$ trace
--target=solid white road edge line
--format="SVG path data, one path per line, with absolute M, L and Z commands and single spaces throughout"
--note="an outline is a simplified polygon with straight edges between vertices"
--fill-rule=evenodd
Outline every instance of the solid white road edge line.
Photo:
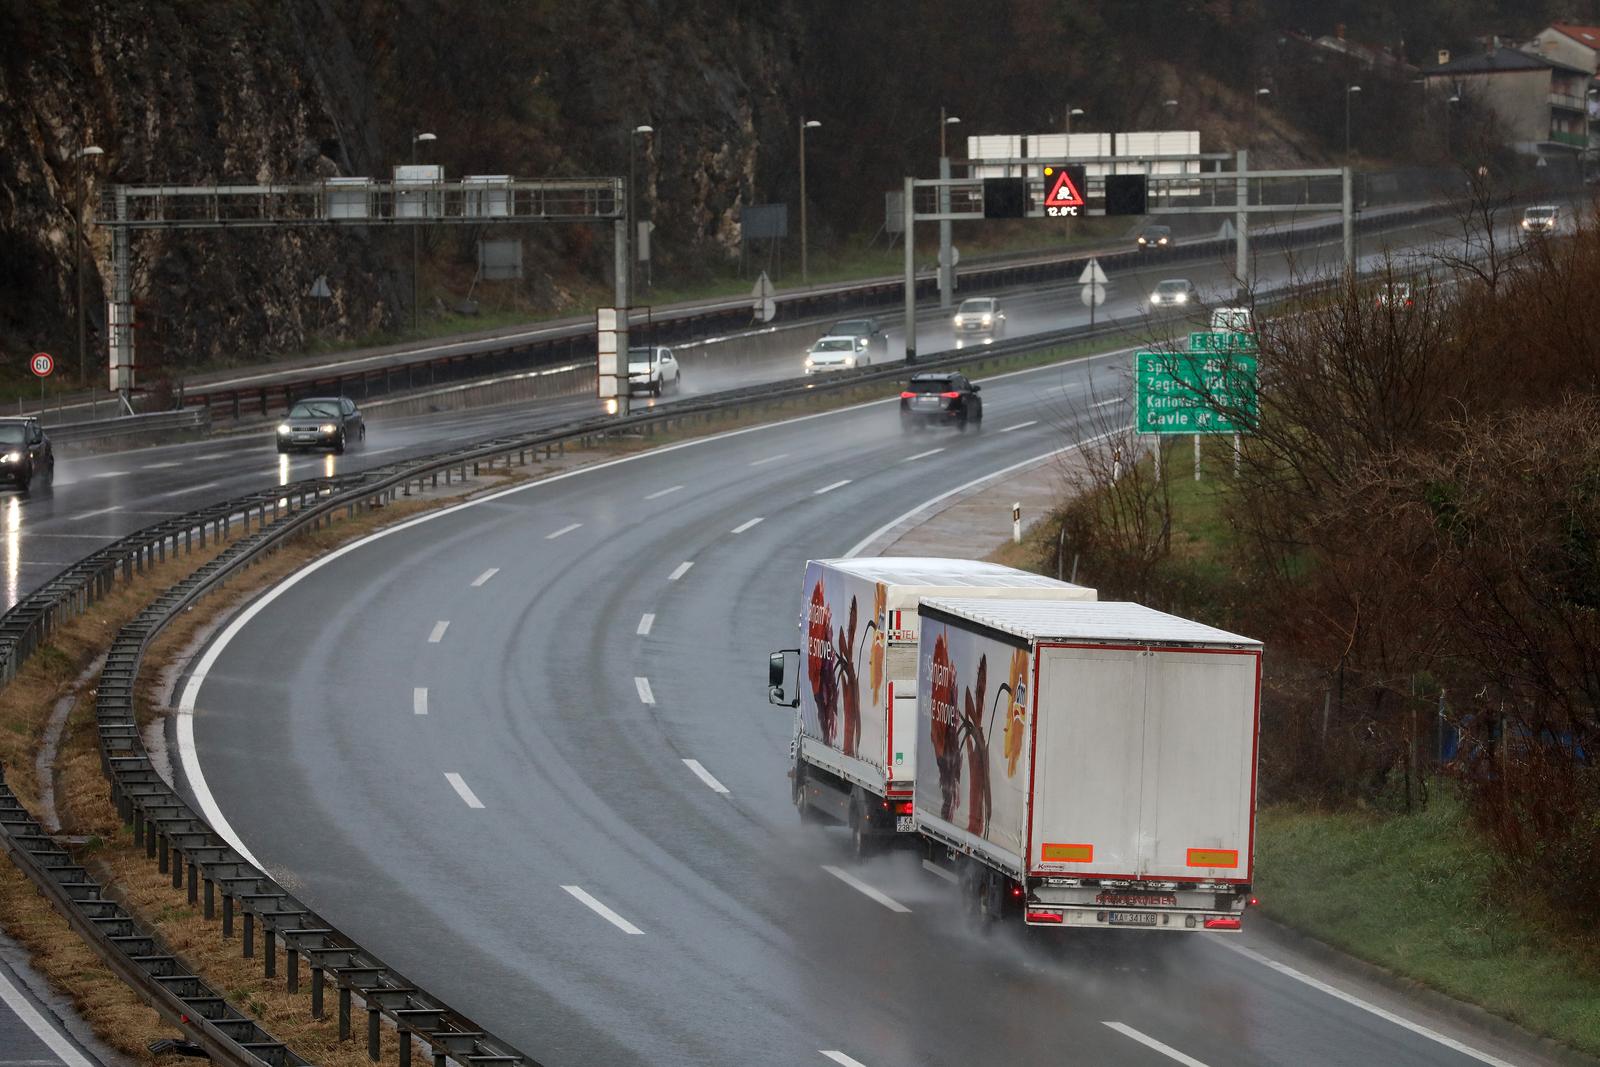
M 903 513 L 873 531 L 844 553 L 844 558 L 851 558 L 859 555 L 881 537 L 906 521 L 941 502 L 990 481 L 1080 447 L 1106 439 L 1123 431 L 1117 430 L 1079 441 L 1035 456 L 974 479 L 934 496 Z
M 655 705 L 655 699 L 648 679 L 644 677 L 634 677 L 637 692 L 642 703 L 646 705 Z
M 643 613 L 635 633 L 642 636 L 649 634 L 653 625 L 655 615 L 652 613 Z
M 643 931 L 595 898 L 577 885 L 562 885 L 561 888 L 626 934 L 635 935 L 642 935 Z
M 581 528 L 582 523 L 573 523 L 559 529 L 545 536 L 545 540 L 553 540 Z
M 938 454 L 946 450 L 941 447 L 932 449 L 906 457 L 898 462 L 905 463 L 910 462 Z
M 9 980 L 4 973 L 0 971 L 0 1002 L 4 1002 L 19 1019 L 68 1067 L 93 1067 L 90 1061 L 84 1056 L 61 1034 L 52 1027 L 45 1018 Z
M 851 484 L 852 479 L 842 479 L 818 489 L 814 491 L 814 495 L 821 495 L 829 492 L 835 489 Z
M 594 464 L 494 492 L 444 508 L 420 514 L 350 542 L 317 559 L 266 592 L 237 615 L 204 652 L 191 673 L 180 700 L 176 727 L 179 758 L 196 803 L 207 821 L 240 855 L 259 869 L 266 869 L 249 851 L 216 802 L 198 758 L 194 732 L 194 712 L 200 692 L 211 670 L 230 644 L 255 617 L 292 588 L 321 569 L 370 544 L 427 523 L 513 495 L 531 491 L 572 478 L 591 475 L 621 464 L 636 463 L 683 449 L 700 447 L 740 436 L 764 432 L 898 402 L 898 398 L 890 397 L 768 423 L 732 430 Z M 1137 345 L 1086 357 L 1077 357 L 1044 367 L 1032 367 L 979 379 L 988 382 L 1048 371 L 1069 364 L 1090 364 L 1135 352 Z M 116 477 L 126 473 L 114 470 L 93 477 Z M 753 464 L 787 458 L 787 452 Z
M 760 523 L 764 521 L 764 517 L 757 517 L 747 521 L 732 529 L 729 533 L 736 534 L 742 534 Z
M 499 568 L 489 568 L 470 583 L 474 587 L 481 587 L 491 579 L 499 572 Z
M 722 794 L 726 794 L 730 791 L 695 759 L 685 758 L 682 762 L 713 791 Z
M 692 561 L 686 561 L 682 563 L 669 574 L 667 580 L 674 581 L 681 579 L 694 565 Z
M 844 1067 L 866 1067 L 861 1062 L 838 1050 L 818 1050 L 821 1055 Z
M 1473 1048 L 1429 1028 L 1406 1019 L 1250 949 L 1218 939 L 1219 944 L 1281 974 L 1446 1047 L 1493 1067 L 1515 1067 L 1508 1062 Z
M 1187 1055 L 1123 1023 L 1114 1021 L 1102 1021 L 1104 1025 L 1154 1050 L 1187 1067 L 1208 1067 L 1205 1063 Z
M 454 790 L 471 809 L 484 809 L 484 805 L 465 782 L 459 773 L 451 772 L 445 772 L 445 777 Z
M 415 715 L 428 715 L 428 689 L 425 687 L 415 687 L 413 691 L 413 709 Z
M 441 620 L 436 622 L 429 635 L 428 642 L 436 644 L 441 642 L 444 635 L 450 624 L 449 620 Z
M 1038 420 L 1030 420 L 1024 422 L 1003 428 L 997 432 L 1004 433 L 1008 433 L 1037 425 Z
M 645 500 L 654 500 L 683 489 L 685 486 L 681 484 L 669 487 L 646 495 Z
M 909 913 L 911 909 L 894 900 L 873 887 L 861 881 L 840 868 L 824 864 L 823 869 L 848 885 L 890 910 L 899 913 Z

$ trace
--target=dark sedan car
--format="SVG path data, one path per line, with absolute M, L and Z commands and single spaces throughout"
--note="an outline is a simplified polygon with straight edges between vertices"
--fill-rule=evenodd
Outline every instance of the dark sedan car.
M 902 429 L 908 431 L 930 424 L 953 424 L 964 433 L 971 426 L 978 430 L 983 414 L 980 386 L 972 383 L 960 373 L 924 373 L 914 375 L 900 397 L 900 416 Z
M 348 444 L 365 440 L 364 419 L 353 401 L 346 397 L 305 398 L 295 403 L 284 420 L 277 426 L 277 449 L 281 454 L 298 449 L 330 449 L 336 453 L 343 453 Z
M 1136 239 L 1137 246 L 1142 251 L 1168 250 L 1173 243 L 1170 227 L 1163 225 L 1146 225 L 1138 233 Z
M 48 484 L 53 482 L 54 460 L 52 444 L 36 419 L 30 418 L 0 418 L 0 476 L 11 481 L 21 490 L 28 490 L 36 477 Z

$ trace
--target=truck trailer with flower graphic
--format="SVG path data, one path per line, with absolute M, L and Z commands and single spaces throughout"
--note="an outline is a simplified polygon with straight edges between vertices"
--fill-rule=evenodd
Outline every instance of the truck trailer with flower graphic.
M 1251 889 L 1262 647 L 1257 641 L 1131 603 L 937 597 L 924 599 L 920 609 L 914 819 L 929 869 L 960 885 L 974 911 L 990 919 L 1013 918 L 1032 926 L 1188 931 L 1238 931 Z
M 1036 599 L 1094 600 L 1094 590 L 999 565 L 975 561 L 936 558 L 886 557 L 810 561 L 806 569 L 800 623 L 798 692 L 789 703 L 797 708 L 792 792 L 803 817 L 824 816 L 849 826 L 853 849 L 862 854 L 886 838 L 912 838 L 911 799 L 916 770 L 915 718 L 917 665 L 918 605 L 927 596 L 997 597 L 1024 596 Z M 775 691 L 785 690 L 782 667 L 774 679 Z

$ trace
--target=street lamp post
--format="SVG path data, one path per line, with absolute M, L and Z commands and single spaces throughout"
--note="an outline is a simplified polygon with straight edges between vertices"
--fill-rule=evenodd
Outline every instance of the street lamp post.
M 81 148 L 75 153 L 77 190 L 74 224 L 76 307 L 79 380 L 87 385 L 86 358 L 86 335 L 85 290 L 83 266 L 83 205 L 85 188 L 84 171 L 89 162 L 103 155 L 105 150 L 95 145 L 88 145 Z
M 1067 107 L 1065 116 L 1064 131 L 1070 138 L 1071 132 L 1072 118 L 1075 116 L 1081 116 L 1085 114 L 1084 108 Z M 1070 146 L 1068 150 L 1070 153 Z
M 1361 85 L 1347 85 L 1345 93 L 1345 160 L 1348 165 L 1351 153 L 1350 144 L 1351 112 L 1351 100 L 1354 94 L 1361 92 Z
M 1451 135 L 1451 124 L 1453 105 L 1460 103 L 1461 99 L 1459 93 L 1454 93 L 1446 99 L 1445 118 L 1445 145 L 1447 157 L 1451 156 L 1453 149 Z
M 800 199 L 801 260 L 802 284 L 808 284 L 808 244 L 807 221 L 806 169 L 806 130 L 822 126 L 818 120 L 807 120 L 802 117 L 799 124 Z
M 630 297 L 636 290 L 636 264 L 639 257 L 638 228 L 636 213 L 636 198 L 635 189 L 636 179 L 635 150 L 636 140 L 639 135 L 649 135 L 655 133 L 651 125 L 638 125 L 631 130 L 629 137 L 629 175 L 627 208 L 630 251 L 628 268 Z
M 413 332 L 419 329 L 420 318 L 419 309 L 419 252 L 420 222 L 413 224 Z M 417 161 L 417 144 L 425 142 L 433 142 L 437 140 L 436 135 L 430 132 L 414 132 L 411 139 L 411 161 L 414 166 Z
M 1262 100 L 1271 94 L 1271 88 L 1258 87 L 1253 95 L 1253 99 L 1251 130 L 1251 138 L 1253 142 L 1257 138 L 1259 107 Z
M 952 300 L 954 270 L 951 249 L 952 224 L 947 218 L 941 218 L 939 225 L 940 247 L 938 284 L 941 307 L 948 308 Z M 947 146 L 947 133 L 949 126 L 961 123 L 960 117 L 948 115 L 945 108 L 940 108 L 940 144 L 939 177 L 946 180 L 952 176 Z M 948 185 L 940 185 L 938 199 L 940 215 L 948 215 L 950 208 L 950 193 Z

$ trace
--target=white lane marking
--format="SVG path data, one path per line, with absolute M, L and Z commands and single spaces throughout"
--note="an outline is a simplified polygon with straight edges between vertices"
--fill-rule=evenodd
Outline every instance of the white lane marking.
M 573 523 L 559 529 L 545 536 L 545 540 L 553 540 L 582 527 L 582 523 Z
M 758 466 L 777 461 L 785 458 L 790 454 L 786 453 L 781 453 L 776 455 L 767 457 L 759 460 L 753 461 L 748 465 L 752 466 Z
M 649 500 L 654 500 L 683 489 L 685 486 L 680 484 L 648 494 L 644 499 Z
M 413 704 L 414 714 L 419 716 L 428 714 L 428 689 L 425 687 L 415 687 L 413 691 Z
M 866 1067 L 861 1062 L 838 1050 L 818 1050 L 821 1055 L 844 1067 Z
M 72 518 L 79 520 L 86 519 L 115 512 L 122 510 L 122 505 L 115 505 L 107 507 L 80 513 Z
M 910 909 L 889 897 L 878 890 L 856 878 L 847 872 L 835 866 L 823 865 L 823 869 L 848 885 L 894 912 L 901 913 L 909 913 Z
M 561 888 L 626 934 L 633 935 L 642 935 L 643 931 L 625 919 L 577 885 L 563 885 Z
M 9 980 L 4 972 L 0 970 L 0 1002 L 4 1002 L 19 1019 L 68 1067 L 91 1067 L 91 1063 L 61 1034 L 52 1027 L 45 1018 Z
M 722 794 L 726 794 L 730 791 L 695 759 L 686 758 L 682 760 L 690 770 L 715 792 Z
M 641 702 L 647 705 L 655 705 L 655 699 L 648 679 L 644 677 L 635 677 L 634 679 L 637 691 Z
M 121 471 L 108 471 L 89 476 L 93 479 L 100 479 L 118 477 L 124 476 L 127 472 Z
M 1092 408 L 1100 408 L 1127 403 L 1127 398 L 1123 397 L 1116 397 L 1104 401 L 1096 402 L 1091 405 Z
M 153 470 L 173 468 L 183 465 L 176 461 L 167 461 L 145 465 L 140 469 L 147 470 Z
M 870 533 L 844 553 L 844 558 L 851 558 L 859 555 L 881 537 L 913 517 L 958 494 L 1016 471 L 1038 463 L 1065 452 L 1106 439 L 1122 431 L 1118 430 L 1095 436 L 1027 459 L 974 479 L 934 496 L 887 522 Z
M 449 620 L 441 620 L 436 622 L 428 638 L 428 643 L 440 643 L 449 625 Z
M 1303 973 L 1289 966 L 1247 948 L 1218 939 L 1217 943 L 1279 973 L 1439 1044 L 1493 1067 L 1514 1067 L 1510 1063 L 1473 1048 L 1429 1028 L 1406 1019 Z
M 194 728 L 194 712 L 203 684 L 230 644 L 258 614 L 305 579 L 343 557 L 376 542 L 430 522 L 519 493 L 535 491 L 572 478 L 591 476 L 614 466 L 644 461 L 683 449 L 699 448 L 737 438 L 897 403 L 899 398 L 886 398 L 697 438 L 591 465 L 491 493 L 478 498 L 416 516 L 356 540 L 314 560 L 257 599 L 233 619 L 202 656 L 188 679 L 180 701 L 177 727 L 179 755 L 195 799 L 209 823 L 246 860 L 264 871 L 217 803 L 198 757 Z M 1128 346 L 1099 354 L 1062 361 L 1089 366 L 1136 352 L 1139 346 Z M 985 383 L 1030 375 L 1058 368 L 1060 363 L 1041 368 L 1026 368 L 981 379 Z M 134 508 L 130 514 L 182 514 Z M 937 498 L 914 510 L 902 519 L 937 502 Z M 121 476 L 121 471 L 95 477 Z M 786 458 L 781 453 L 766 461 Z M 857 552 L 873 538 L 858 544 Z M 1102 437 L 1079 442 L 1085 445 Z
M 729 531 L 733 534 L 742 534 L 760 523 L 764 521 L 764 517 L 756 517 L 745 522 Z
M 903 463 L 910 462 L 938 454 L 946 450 L 942 447 L 921 452 L 905 458 L 899 461 Z
M 636 631 L 637 635 L 648 635 L 652 628 L 655 617 L 654 613 L 643 613 Z
M 217 487 L 223 483 L 217 481 L 211 481 L 155 495 L 161 498 L 177 496 Z
M 196 461 L 215 461 L 224 459 L 235 458 L 235 453 L 227 452 L 217 452 L 196 456 L 192 458 Z
M 1031 420 L 1003 428 L 998 432 L 1007 433 L 1019 430 L 1036 425 L 1039 420 Z
M 851 484 L 852 479 L 843 479 L 813 491 L 815 495 L 821 495 L 846 485 Z
M 482 810 L 485 806 L 465 782 L 460 774 L 453 772 L 445 772 L 445 778 L 469 808 Z
M 1208 1067 L 1205 1063 L 1189 1056 L 1123 1023 L 1114 1021 L 1102 1021 L 1104 1025 L 1154 1050 L 1187 1067 Z
M 693 566 L 693 561 L 686 561 L 682 563 L 670 573 L 667 580 L 674 581 L 681 579 Z
M 491 579 L 499 572 L 499 568 L 489 568 L 471 582 L 472 587 L 481 587 Z

